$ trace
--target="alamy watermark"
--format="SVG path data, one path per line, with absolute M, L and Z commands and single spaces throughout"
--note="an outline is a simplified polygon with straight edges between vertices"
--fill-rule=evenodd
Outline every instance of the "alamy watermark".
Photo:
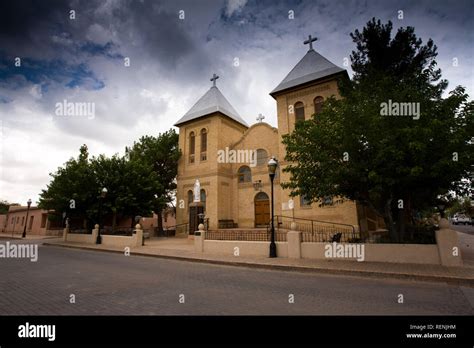
M 408 116 L 413 118 L 414 120 L 418 120 L 420 117 L 420 102 L 393 102 L 390 98 L 387 102 L 382 102 L 380 105 L 380 116 Z
M 217 159 L 218 163 L 242 163 L 249 164 L 250 167 L 255 167 L 257 164 L 257 150 L 238 150 L 230 149 L 227 147 L 223 150 L 218 150 L 217 153 L 218 157 Z
M 325 247 L 325 254 L 324 254 L 326 258 L 355 258 L 359 263 L 365 260 L 365 244 L 350 243 L 346 243 L 342 244 L 334 242 L 331 244 L 326 244 Z
M 23 325 L 19 325 L 18 330 L 18 338 L 46 338 L 50 341 L 55 341 L 55 324 L 45 325 L 41 325 L 31 324 L 27 322 Z
M 89 119 L 95 119 L 95 102 L 71 102 L 64 99 L 63 101 L 55 104 L 55 114 L 58 116 L 65 116 L 86 117 Z
M 31 262 L 36 262 L 38 259 L 38 244 L 20 244 L 7 242 L 4 244 L 0 244 L 0 258 L 29 258 Z

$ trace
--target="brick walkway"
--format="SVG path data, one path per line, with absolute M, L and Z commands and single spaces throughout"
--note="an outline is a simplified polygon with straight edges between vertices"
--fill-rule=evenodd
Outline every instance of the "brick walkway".
M 321 260 L 280 258 L 272 259 L 265 257 L 247 257 L 219 254 L 198 253 L 194 252 L 193 241 L 183 238 L 160 238 L 146 241 L 146 245 L 142 247 L 133 247 L 129 250 L 135 255 L 158 257 L 190 261 L 240 266 L 311 272 L 377 277 L 406 279 L 445 282 L 470 286 L 474 286 L 474 267 L 467 265 L 463 267 L 448 267 L 437 265 L 407 264 L 364 262 L 360 262 L 337 260 Z M 65 243 L 58 239 L 44 241 L 44 245 L 67 247 L 123 253 L 124 248 L 99 245 L 94 245 L 69 242 Z

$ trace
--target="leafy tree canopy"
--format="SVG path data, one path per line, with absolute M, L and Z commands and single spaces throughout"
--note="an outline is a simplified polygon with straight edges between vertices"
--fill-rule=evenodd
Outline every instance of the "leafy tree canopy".
M 474 104 L 461 86 L 454 88 L 446 99 L 442 96 L 449 82 L 441 79 L 441 70 L 436 68 L 437 48 L 431 39 L 425 44 L 416 36 L 413 27 L 400 28 L 392 38 L 392 23 L 383 24 L 372 18 L 361 31 L 357 30 L 350 35 L 357 48 L 351 55 L 353 79 L 340 79 L 339 84 L 341 99 L 332 98 L 326 100 L 322 111 L 307 121 L 297 123 L 294 132 L 284 137 L 287 152 L 286 159 L 290 163 L 284 170 L 291 174 L 291 180 L 281 186 L 291 189 L 293 196 L 303 194 L 314 201 L 320 201 L 331 195 L 356 200 L 373 208 L 383 216 L 390 231 L 392 240 L 397 241 L 403 239 L 404 227 L 407 216 L 415 210 L 434 205 L 438 196 L 452 191 L 465 195 L 466 186 L 461 180 L 468 177 L 473 164 L 473 112 Z M 390 102 L 413 103 L 413 112 L 419 106 L 419 114 L 413 113 L 407 116 L 382 116 L 382 107 Z

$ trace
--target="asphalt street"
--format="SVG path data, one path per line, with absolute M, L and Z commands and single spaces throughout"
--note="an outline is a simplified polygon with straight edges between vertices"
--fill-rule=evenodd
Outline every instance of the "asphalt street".
M 348 276 L 315 274 L 206 264 L 156 258 L 63 248 L 39 245 L 38 262 L 32 262 L 28 259 L 0 258 L 0 315 L 162 315 L 255 315 L 259 314 L 318 315 L 438 315 L 474 314 L 474 288 L 439 283 L 394 279 L 379 279 Z M 403 303 L 399 303 L 400 295 L 403 295 Z

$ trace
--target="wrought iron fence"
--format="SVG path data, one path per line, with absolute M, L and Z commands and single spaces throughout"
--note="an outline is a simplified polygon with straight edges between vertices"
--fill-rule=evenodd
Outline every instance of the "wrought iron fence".
M 264 230 L 232 230 L 228 229 L 226 230 L 215 230 L 207 231 L 205 235 L 205 239 L 210 240 L 223 240 L 246 241 L 271 241 L 271 232 Z M 287 241 L 287 231 L 275 231 L 275 241 L 279 242 L 283 242 Z
M 73 234 L 92 234 L 92 229 L 78 228 L 69 228 L 69 229 L 68 233 Z
M 101 228 L 101 234 L 105 235 L 109 235 L 128 236 L 132 236 L 135 229 L 136 228 L 128 227 L 116 227 L 114 230 L 113 228 L 109 226 L 104 226 L 106 227 Z
M 275 226 L 277 229 L 290 230 L 292 222 L 296 222 L 296 230 L 301 232 L 302 238 L 302 242 L 332 242 L 353 243 L 362 242 L 360 234 L 356 232 L 354 226 L 346 224 L 336 223 L 326 221 L 314 220 L 277 215 L 275 218 Z

